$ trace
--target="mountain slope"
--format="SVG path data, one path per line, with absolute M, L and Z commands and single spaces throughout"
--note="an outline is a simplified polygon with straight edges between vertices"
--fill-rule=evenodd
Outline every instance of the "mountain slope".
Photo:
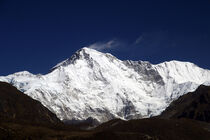
M 72 57 L 58 64 L 50 70 L 52 71 L 45 75 L 34 75 L 26 71 L 20 72 L 6 76 L 0 77 L 0 81 L 4 81 L 10 83 L 26 94 L 39 101 L 50 110 L 56 114 L 61 120 L 84 120 L 92 118 L 101 122 L 107 121 L 116 118 L 126 119 L 137 118 L 142 118 L 159 115 L 172 101 L 184 94 L 195 90 L 200 84 L 207 83 L 210 81 L 210 71 L 200 68 L 192 63 L 186 62 L 172 61 L 154 65 L 145 61 L 122 61 L 111 55 L 112 54 L 102 53 L 92 49 L 86 48 L 82 48 L 72 55 Z
M 194 92 L 188 93 L 182 96 L 178 99 L 172 102 L 168 108 L 161 114 L 161 118 L 188 118 L 197 120 L 201 121 L 210 122 L 210 86 L 206 86 L 202 85 Z
M 19 91 L 14 87 L 8 84 L 9 83 L 0 82 L 0 121 L 7 122 L 17 122 L 33 124 L 57 124 L 61 123 L 59 119 L 57 118 L 55 114 L 52 113 L 39 102 L 26 95 Z

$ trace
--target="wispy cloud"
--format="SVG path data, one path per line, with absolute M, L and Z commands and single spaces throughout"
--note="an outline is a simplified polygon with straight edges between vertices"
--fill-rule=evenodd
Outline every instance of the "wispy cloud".
M 134 43 L 135 45 L 140 43 L 144 40 L 144 36 L 142 35 L 140 36 L 136 39 Z
M 86 47 L 90 48 L 103 52 L 122 52 L 124 55 L 131 54 L 134 56 L 148 56 L 153 55 L 159 53 L 164 50 L 172 48 L 174 46 L 173 43 L 174 42 L 171 38 L 168 33 L 168 31 L 164 31 L 160 30 L 161 31 L 145 32 L 141 33 L 139 36 L 139 37 L 132 41 L 115 39 L 105 42 L 106 41 L 101 42 L 97 42 Z
M 107 42 L 97 42 L 93 44 L 92 44 L 89 46 L 87 47 L 93 49 L 100 51 L 105 51 L 117 48 L 119 46 L 120 46 L 121 43 L 119 41 L 115 40 L 111 40 Z
M 153 50 L 153 51 L 155 50 L 171 47 L 171 39 L 170 39 L 167 31 L 156 31 L 152 32 L 147 32 L 143 33 L 135 40 L 133 44 L 134 44 L 134 46 L 143 48 L 147 50 Z

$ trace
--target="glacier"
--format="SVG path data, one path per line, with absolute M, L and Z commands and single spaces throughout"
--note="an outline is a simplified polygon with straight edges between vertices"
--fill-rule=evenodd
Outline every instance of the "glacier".
M 62 120 L 84 120 L 91 118 L 96 120 L 101 123 L 116 118 L 124 119 L 124 120 L 140 118 L 145 118 L 158 115 L 174 100 L 186 93 L 194 91 L 200 84 L 210 85 L 210 70 L 203 69 L 194 64 L 189 62 L 173 61 L 165 62 L 158 64 L 152 64 L 146 61 L 135 61 L 127 60 L 123 61 L 108 53 L 103 53 L 90 48 L 84 47 L 67 59 L 53 67 L 50 72 L 44 75 L 39 74 L 35 75 L 27 71 L 18 72 L 7 76 L 0 76 L 0 80 L 11 84 L 34 99 L 39 101 L 50 110 L 54 113 Z

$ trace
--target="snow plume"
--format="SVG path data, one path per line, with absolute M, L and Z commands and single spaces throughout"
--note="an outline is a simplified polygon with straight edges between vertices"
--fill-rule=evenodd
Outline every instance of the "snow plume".
M 116 48 L 117 47 L 120 45 L 120 42 L 115 40 L 111 40 L 107 42 L 97 42 L 93 44 L 92 44 L 89 46 L 87 47 L 93 49 L 100 51 L 105 51 Z

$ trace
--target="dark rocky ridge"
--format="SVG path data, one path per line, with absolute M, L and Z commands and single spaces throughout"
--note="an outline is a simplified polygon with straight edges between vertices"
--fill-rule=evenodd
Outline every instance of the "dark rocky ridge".
M 34 100 L 30 97 L 19 91 L 14 87 L 7 83 L 1 82 L 0 83 L 0 120 L 3 121 L 7 121 L 12 122 L 10 121 L 17 122 L 22 122 L 32 124 L 30 123 L 39 124 L 57 124 L 62 122 L 56 117 L 56 115 L 51 112 L 38 101 Z
M 176 100 L 172 102 L 168 108 L 162 113 L 160 117 L 163 118 L 187 118 L 197 120 L 199 121 L 210 122 L 210 86 L 206 86 L 202 85 L 198 87 L 196 91 L 186 94 L 182 96 Z

